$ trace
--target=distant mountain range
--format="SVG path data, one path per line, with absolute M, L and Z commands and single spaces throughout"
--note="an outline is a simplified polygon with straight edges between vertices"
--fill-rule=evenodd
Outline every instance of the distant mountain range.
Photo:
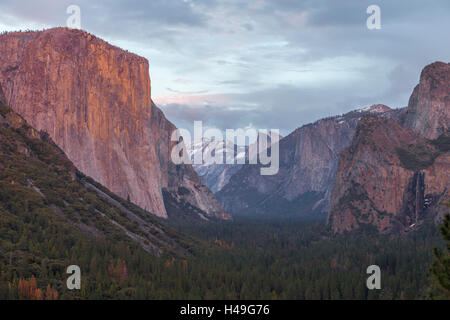
M 385 117 L 397 117 L 400 111 L 391 109 L 383 105 L 373 105 L 373 106 L 353 111 L 343 115 L 323 119 L 311 124 L 305 125 L 279 141 L 280 155 L 280 170 L 278 174 L 273 176 L 261 176 L 257 166 L 249 165 L 236 173 L 217 195 L 220 202 L 233 214 L 297 215 L 310 216 L 325 216 L 329 207 L 329 200 L 337 169 L 339 152 L 350 144 L 359 121 L 363 117 L 370 114 L 375 114 Z
M 260 174 L 261 165 L 239 164 L 220 165 L 214 164 L 175 165 L 169 156 L 175 143 L 170 138 L 176 128 L 152 101 L 148 60 L 113 46 L 83 31 L 64 28 L 56 28 L 38 32 L 14 32 L 0 35 L 0 102 L 11 107 L 20 119 L 24 119 L 35 132 L 46 132 L 49 140 L 59 147 L 80 174 L 113 194 L 160 218 L 216 220 L 231 219 L 231 215 L 325 218 L 335 233 L 356 229 L 363 225 L 370 225 L 383 232 L 414 229 L 426 217 L 438 218 L 443 214 L 439 204 L 448 200 L 450 165 L 448 151 L 448 139 L 450 104 L 450 64 L 441 62 L 426 66 L 406 108 L 395 109 L 379 104 L 304 125 L 279 141 L 280 165 L 278 174 L 266 177 Z M 191 155 L 217 148 L 237 151 L 233 142 L 205 140 L 194 142 Z M 244 157 L 248 161 L 248 153 L 255 145 L 246 146 L 246 154 L 234 153 L 234 161 Z M 96 190 L 79 180 L 82 186 L 99 194 Z
M 236 145 L 229 141 L 220 141 L 204 138 L 200 141 L 196 141 L 192 145 L 188 145 L 188 147 L 191 152 L 190 156 L 194 168 L 200 177 L 203 183 L 209 187 L 211 191 L 215 193 L 221 190 L 229 181 L 230 177 L 234 175 L 243 165 L 238 163 L 239 157 L 245 160 L 248 149 L 246 147 L 244 152 L 238 153 L 238 149 Z M 214 152 L 223 152 L 224 158 L 223 164 L 212 164 L 208 163 L 198 164 L 194 164 L 194 159 L 198 153 L 204 154 Z M 234 164 L 226 164 L 225 157 L 226 153 L 232 155 L 233 161 Z
M 267 143 L 267 147 L 269 148 L 272 142 L 272 137 L 275 133 L 266 134 L 259 132 L 255 141 L 249 145 L 243 146 L 239 146 L 230 141 L 214 140 L 208 138 L 204 138 L 200 141 L 196 141 L 191 144 L 187 144 L 191 160 L 194 168 L 201 178 L 202 182 L 212 190 L 215 193 L 219 192 L 225 185 L 227 185 L 231 177 L 243 167 L 245 163 L 250 163 L 249 159 L 250 155 L 257 155 L 259 146 L 258 145 L 259 139 L 264 138 Z M 208 155 L 214 154 L 217 152 L 223 155 L 223 159 L 222 164 L 212 163 L 205 161 L 201 164 L 195 164 L 196 155 L 200 153 L 204 158 Z M 229 162 L 231 164 L 227 164 L 226 156 L 230 156 Z M 279 141 L 282 137 L 277 134 L 276 134 Z M 258 152 L 264 151 L 263 149 Z
M 450 106 L 450 68 L 448 63 L 436 62 L 423 69 L 419 85 L 415 88 L 407 108 L 393 109 L 380 104 L 356 110 L 340 116 L 331 117 L 303 126 L 279 141 L 280 157 L 280 172 L 273 176 L 260 176 L 258 166 L 244 165 L 231 171 L 226 167 L 228 183 L 221 179 L 221 189 L 214 189 L 218 199 L 227 211 L 235 215 L 299 216 L 310 218 L 327 217 L 335 232 L 357 228 L 362 223 L 374 225 L 381 231 L 413 227 L 432 211 L 440 218 L 444 209 L 440 204 L 448 200 L 450 163 L 448 159 L 448 138 Z M 212 187 L 222 175 L 220 167 L 195 167 L 201 177 L 208 177 L 205 182 Z M 377 151 L 358 153 L 359 149 L 369 148 L 369 144 L 378 147 Z M 365 201 L 353 199 L 354 194 L 366 197 Z M 421 191 L 411 186 L 422 181 Z M 405 167 L 405 163 L 423 163 L 419 165 Z M 403 173 L 396 177 L 398 167 Z M 401 131 L 400 140 L 394 139 Z M 418 192 L 413 197 L 412 192 Z

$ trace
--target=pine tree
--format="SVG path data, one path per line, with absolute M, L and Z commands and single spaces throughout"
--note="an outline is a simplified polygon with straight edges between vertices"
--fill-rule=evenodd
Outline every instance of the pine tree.
M 446 214 L 446 215 L 443 221 L 443 225 L 440 228 L 441 233 L 446 243 L 446 248 L 443 250 L 435 249 L 434 252 L 435 256 L 435 260 L 431 266 L 432 282 L 432 289 L 430 295 L 430 299 L 450 299 L 450 214 Z M 447 206 L 450 207 L 450 203 L 446 203 Z

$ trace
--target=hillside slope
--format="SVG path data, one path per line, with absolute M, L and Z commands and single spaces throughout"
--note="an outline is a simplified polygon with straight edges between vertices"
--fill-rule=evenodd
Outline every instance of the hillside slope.
M 79 172 L 45 132 L 40 132 L 29 126 L 23 118 L 6 105 L 0 103 L 0 209 L 2 213 L 1 225 L 8 229 L 0 235 L 14 238 L 21 235 L 10 223 L 19 223 L 37 218 L 43 226 L 55 228 L 59 225 L 72 229 L 71 234 L 100 241 L 118 241 L 139 246 L 146 251 L 155 255 L 170 253 L 184 254 L 183 243 L 176 240 L 179 236 L 147 212 L 115 195 L 92 179 Z M 1 250 L 6 249 L 2 242 Z
M 60 147 L 79 170 L 104 185 L 116 194 L 136 204 L 159 217 L 167 218 L 168 214 L 164 203 L 163 192 L 168 192 L 202 211 L 204 216 L 223 219 L 230 218 L 207 187 L 203 186 L 198 176 L 190 165 L 176 166 L 170 161 L 170 154 L 173 143 L 170 139 L 175 127 L 151 101 L 151 87 L 149 73 L 149 64 L 146 59 L 114 46 L 81 30 L 55 28 L 37 32 L 13 32 L 0 35 L 0 84 L 3 88 L 7 103 L 34 128 L 47 132 L 55 143 Z

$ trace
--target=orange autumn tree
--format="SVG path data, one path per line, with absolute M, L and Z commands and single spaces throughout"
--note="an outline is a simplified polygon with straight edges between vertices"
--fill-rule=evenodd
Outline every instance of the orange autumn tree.
M 48 284 L 46 290 L 45 296 L 45 300 L 57 300 L 58 296 L 58 292 L 49 285 L 51 284 Z
M 217 245 L 222 248 L 229 249 L 233 249 L 235 245 L 234 242 L 234 241 L 230 244 L 229 244 L 224 241 L 220 240 L 216 237 L 216 240 L 213 242 Z
M 44 294 L 41 289 L 37 287 L 37 283 L 36 279 L 34 275 L 28 280 L 24 279 L 20 279 L 17 285 L 17 289 L 18 295 L 20 299 L 37 300 L 44 300 Z M 58 292 L 54 289 L 48 284 L 45 295 L 45 300 L 56 300 L 58 297 Z M 11 286 L 8 287 L 11 288 Z
M 126 263 L 124 260 L 118 259 L 116 265 L 112 262 L 111 261 L 108 267 L 108 272 L 110 276 L 111 277 L 119 281 L 119 282 L 123 282 L 127 280 L 128 278 L 127 268 Z

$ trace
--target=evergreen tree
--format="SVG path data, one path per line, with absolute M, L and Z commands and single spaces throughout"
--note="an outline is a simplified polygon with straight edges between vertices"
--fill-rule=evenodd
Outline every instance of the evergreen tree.
M 440 227 L 440 231 L 446 243 L 446 246 L 444 250 L 440 250 L 436 248 L 434 251 L 435 259 L 433 263 L 431 268 L 432 280 L 432 288 L 430 298 L 435 299 L 450 299 L 450 227 L 450 214 L 446 214 L 446 215 L 443 221 L 443 225 Z M 450 203 L 446 203 L 446 206 L 450 207 Z

